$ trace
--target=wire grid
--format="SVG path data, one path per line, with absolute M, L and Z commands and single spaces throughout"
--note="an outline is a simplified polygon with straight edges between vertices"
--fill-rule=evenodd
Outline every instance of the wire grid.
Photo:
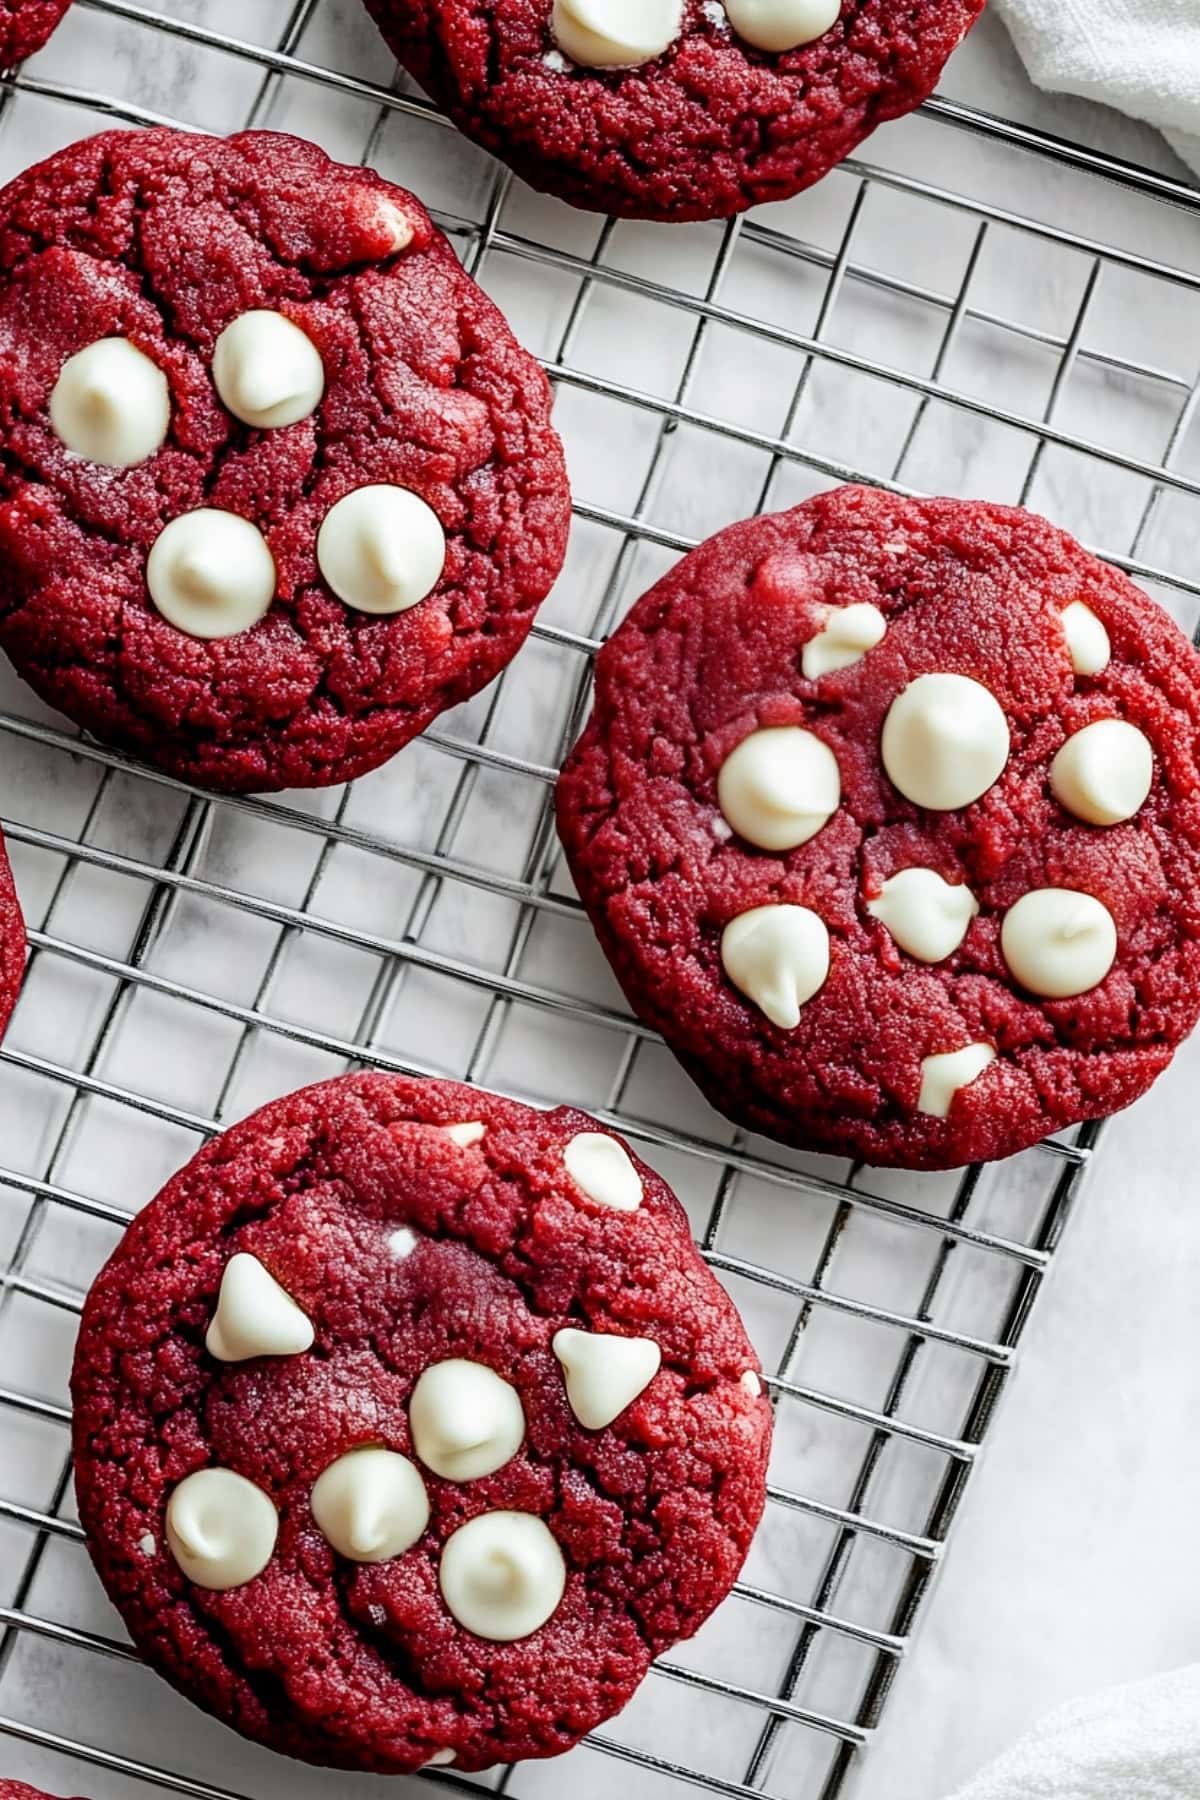
M 1198 377 L 1176 330 L 1200 283 L 1200 197 L 1179 183 L 942 99 L 871 141 L 870 153 L 797 202 L 722 226 L 653 231 L 578 216 L 529 195 L 401 86 L 349 0 L 261 0 L 257 14 L 212 0 L 205 24 L 129 0 L 86 0 L 51 51 L 4 85 L 0 137 L 14 166 L 108 121 L 296 127 L 415 186 L 553 376 L 578 497 L 571 560 L 526 652 L 500 680 L 380 773 L 334 794 L 217 801 L 74 736 L 8 679 L 2 785 L 5 825 L 31 923 L 27 988 L 2 1056 L 0 1214 L 0 1724 L 38 1771 L 75 1757 L 101 1800 L 133 1778 L 157 1791 L 211 1797 L 329 1792 L 329 1781 L 239 1744 L 149 1681 L 91 1578 L 72 1509 L 64 1382 L 81 1294 L 130 1213 L 207 1136 L 273 1094 L 353 1065 L 457 1075 L 533 1101 L 572 1098 L 627 1134 L 683 1196 L 703 1251 L 742 1305 L 764 1358 L 779 1420 L 767 1515 L 736 1593 L 698 1638 L 661 1662 L 628 1710 L 566 1760 L 441 1783 L 514 1795 L 609 1793 L 616 1774 L 633 1800 L 691 1792 L 827 1800 L 847 1790 L 909 1645 L 951 1522 L 1098 1134 L 1091 1126 L 993 1168 L 922 1178 L 792 1153 L 733 1130 L 698 1099 L 610 982 L 558 860 L 549 804 L 555 769 L 585 714 L 591 654 L 651 577 L 712 528 L 847 479 L 1032 502 L 1078 529 L 1192 626 L 1200 587 L 1186 570 L 1200 472 L 1193 443 Z M 146 70 L 183 101 L 178 118 L 146 103 Z M 1124 246 L 1104 243 L 1118 193 Z M 233 20 L 271 34 L 260 43 L 224 31 Z M 78 87 L 79 68 L 106 74 L 103 92 Z M 940 185 L 952 157 L 961 192 Z

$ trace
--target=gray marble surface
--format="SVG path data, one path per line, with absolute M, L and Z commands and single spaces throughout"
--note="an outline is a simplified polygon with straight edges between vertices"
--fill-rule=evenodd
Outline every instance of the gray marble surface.
M 557 406 L 579 508 L 567 570 L 542 616 L 565 629 L 600 634 L 688 538 L 827 486 L 841 467 L 931 490 L 1029 500 L 1103 550 L 1193 580 L 1198 501 L 1063 445 L 1031 457 L 1037 435 L 832 361 L 804 357 L 619 284 L 580 282 L 578 257 L 822 341 L 1127 456 L 1158 462 L 1197 370 L 1194 292 L 1145 262 L 1200 275 L 1200 228 L 1192 218 L 923 118 L 885 128 L 863 155 L 895 179 L 870 184 L 848 171 L 756 219 L 780 240 L 743 233 L 725 257 L 719 229 L 624 226 L 602 240 L 600 222 L 510 187 L 495 221 L 504 239 L 551 247 L 558 264 L 492 249 L 477 270 L 532 349 L 588 378 L 560 382 Z M 426 884 L 411 854 L 568 889 L 539 833 L 546 785 L 517 766 L 554 761 L 580 671 L 568 650 L 534 639 L 501 683 L 352 791 L 290 798 L 278 819 L 207 807 L 44 743 L 4 737 L 0 815 L 134 861 L 123 873 L 18 840 L 13 857 L 31 925 L 118 963 L 133 954 L 156 869 L 183 867 L 198 885 L 161 911 L 143 966 L 155 977 L 265 1014 L 301 1035 L 242 1028 L 235 1017 L 43 950 L 34 959 L 0 1086 L 0 1134 L 6 1166 L 125 1211 L 137 1209 L 200 1139 L 188 1115 L 229 1122 L 267 1098 L 344 1066 L 314 1031 L 541 1099 L 565 1098 L 728 1147 L 734 1138 L 659 1050 L 581 1016 L 495 1001 L 475 977 L 506 975 L 621 1015 L 621 1000 L 582 922 L 543 913 L 525 935 L 513 900 L 462 880 Z M 1200 1452 L 1190 1431 L 1200 1378 L 1192 1172 L 1198 1044 L 1133 1112 L 1110 1127 L 1032 1325 L 880 1733 L 849 1787 L 856 1800 L 935 1800 L 1057 1698 L 1196 1656 L 1200 1605 L 1190 1527 L 1200 1505 Z M 489 159 L 422 113 L 381 115 L 359 96 L 291 77 L 264 83 L 260 66 L 81 1 L 0 119 L 0 177 L 105 122 L 86 94 L 113 96 L 128 113 L 225 131 L 249 121 L 307 133 L 347 160 L 368 159 L 435 205 L 466 257 L 496 186 Z M 255 1797 L 383 1793 L 386 1784 L 293 1769 L 209 1723 L 134 1666 L 21 1633 L 0 1661 L 0 1712 Z M 724 1187 L 719 1159 L 659 1145 L 650 1157 L 677 1186 L 700 1233 L 719 1216 L 718 1248 L 806 1281 L 820 1262 L 848 1168 L 822 1158 L 780 1158 L 815 1182 L 802 1199 L 754 1173 Z M 858 1405 L 883 1406 L 897 1349 L 884 1333 L 818 1308 L 798 1333 L 794 1302 L 743 1281 L 733 1285 L 769 1370 Z M 929 1282 L 936 1234 L 901 1229 L 868 1203 L 873 1196 L 945 1215 L 955 1181 L 866 1173 L 827 1275 L 840 1294 L 909 1315 Z M 395 72 L 356 0 L 145 0 L 164 15 L 273 45 L 300 19 L 292 50 L 307 61 L 387 84 Z M 953 61 L 945 92 L 1172 173 L 1183 173 L 1153 132 L 1093 108 L 1039 98 L 990 17 Z M 610 1730 L 613 1740 L 742 1781 L 762 1720 L 748 1708 L 654 1677 Z M 22 1281 L 77 1298 L 116 1237 L 113 1226 L 0 1186 L 0 1256 Z M 77 1628 L 120 1636 L 76 1542 L 51 1538 L 25 1591 L 29 1535 L 0 1516 L 0 1598 Z M 863 1429 L 792 1402 L 781 1404 L 773 1478 L 831 1506 L 848 1505 Z M 733 1600 L 678 1659 L 687 1667 L 769 1693 L 779 1686 L 794 1636 L 788 1620 Z M 0 1303 L 0 1366 L 10 1387 L 61 1404 L 71 1348 L 72 1313 L 16 1287 Z M 7 1498 L 70 1518 L 61 1424 L 0 1410 L 0 1487 Z M 682 1786 L 589 1749 L 514 1777 L 513 1796 L 676 1800 Z M 772 1506 L 747 1571 L 758 1586 L 809 1600 L 830 1534 L 815 1520 Z M 971 1222 L 1016 1237 L 1033 1229 L 1052 1159 L 1037 1151 L 983 1178 Z M 960 1256 L 937 1299 L 936 1322 L 986 1338 L 1000 1327 L 1010 1275 Z M 936 1474 L 925 1452 L 901 1445 L 883 1466 L 870 1508 L 899 1530 L 921 1531 Z M 957 1431 L 976 1368 L 926 1356 L 904 1399 L 904 1416 L 932 1431 Z M 829 1742 L 790 1724 L 774 1734 L 759 1774 L 765 1794 L 816 1800 Z M 102 1800 L 168 1790 L 12 1740 L 7 1767 Z M 825 1633 L 795 1699 L 846 1717 L 864 1677 L 853 1648 Z M 901 1577 L 887 1553 L 860 1547 L 836 1598 L 843 1616 L 884 1625 Z M 1054 228 L 1041 239 L 929 198 L 928 183 Z M 401 858 L 323 842 L 291 823 L 297 814 L 368 832 Z M 43 1077 L 40 1058 L 148 1100 L 144 1110 Z M 57 725 L 4 670 L 0 710 Z M 1087 300 L 1080 362 L 1057 390 L 1058 352 Z M 301 908 L 343 932 L 281 932 L 269 908 Z M 656 413 L 616 397 L 633 387 L 689 414 L 669 436 Z M 1189 630 L 1198 609 L 1186 586 L 1147 581 Z M 947 302 L 966 280 L 970 315 L 943 357 Z M 1171 447 L 1174 468 L 1197 476 L 1200 448 L 1190 428 Z M 829 305 L 828 270 L 849 230 L 851 275 Z M 1095 281 L 1088 239 L 1121 247 Z M 615 521 L 632 514 L 646 527 L 630 542 Z M 789 454 L 771 454 L 753 435 L 786 439 Z M 396 938 L 408 954 L 396 965 L 378 947 Z

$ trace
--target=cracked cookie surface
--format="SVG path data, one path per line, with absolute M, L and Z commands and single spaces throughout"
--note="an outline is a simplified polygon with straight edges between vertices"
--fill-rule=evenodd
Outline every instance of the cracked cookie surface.
M 365 0 L 370 11 L 397 57 L 465 132 L 513 167 L 530 184 L 580 206 L 638 219 L 691 220 L 730 216 L 758 202 L 782 199 L 812 184 L 844 158 L 879 124 L 913 109 L 932 92 L 944 64 L 982 10 L 984 0 L 845 0 L 836 23 L 814 42 L 777 54 L 757 49 L 734 31 L 722 5 L 711 0 L 684 0 L 678 32 L 664 53 L 634 68 L 583 68 L 564 56 L 553 33 L 551 0 L 508 0 L 504 7 L 480 5 L 479 0 Z
M 465 1770 L 562 1751 L 625 1703 L 657 1653 L 696 1630 L 735 1580 L 763 1506 L 771 1412 L 744 1329 L 731 1302 L 695 1251 L 682 1208 L 663 1182 L 585 1115 L 564 1108 L 545 1114 L 455 1084 L 353 1074 L 279 1100 L 210 1143 L 134 1221 L 86 1300 L 72 1381 L 79 1510 L 101 1578 L 148 1662 L 194 1700 L 249 1736 L 316 1763 L 400 1773 L 436 1761 Z M 566 1567 L 561 1599 L 543 1624 L 512 1641 L 491 1641 L 460 1625 L 438 1585 L 447 1542 L 467 1522 L 519 1514 L 545 1523 Z M 215 1592 L 185 1578 L 168 1540 L 171 1498 L 187 1478 L 216 1466 L 256 1484 L 279 1515 L 275 1547 L 253 1578 Z M 313 1487 L 325 1470 L 364 1446 L 384 1447 L 417 1469 L 428 1500 L 428 1523 L 409 1547 L 378 1562 L 347 1560 L 314 1517 Z M 484 1366 L 485 1392 L 511 1384 L 525 1422 L 519 1447 L 442 1475 L 427 1432 L 439 1398 L 412 1402 L 421 1374 L 457 1358 Z M 232 1255 L 256 1259 L 312 1327 L 257 1357 L 211 1329 Z M 564 1379 L 566 1349 L 620 1339 L 651 1343 L 658 1352 L 617 1397 L 639 1390 L 607 1425 L 580 1424 L 590 1398 Z
M 1011 1153 L 1054 1131 L 1129 1105 L 1162 1071 L 1200 1012 L 1200 658 L 1167 614 L 1128 580 L 1047 522 L 1021 511 L 978 502 L 908 500 L 848 487 L 723 531 L 684 559 L 638 603 L 598 658 L 594 712 L 558 784 L 558 824 L 579 892 L 632 1007 L 663 1036 L 716 1107 L 741 1124 L 790 1143 L 900 1166 L 939 1168 Z M 833 787 L 802 811 L 813 764 L 772 765 L 796 806 L 768 817 L 786 846 L 766 849 L 742 834 L 759 769 L 738 792 L 718 782 L 736 750 L 755 735 L 771 754 L 775 731 L 833 758 Z M 964 692 L 980 731 L 940 769 L 954 791 L 909 799 L 890 776 L 914 750 L 905 713 L 926 675 L 951 676 L 949 732 Z M 748 948 L 725 928 L 760 909 L 775 925 Z M 1126 782 L 1109 814 L 1089 820 L 1088 785 Z M 895 876 L 917 870 L 923 893 L 899 907 Z M 1070 757 L 1098 741 L 1102 752 L 1074 781 Z M 916 720 L 930 742 L 941 728 L 936 710 Z M 1052 913 L 1064 893 L 1075 911 L 1063 929 Z
M 264 791 L 341 782 L 381 764 L 444 709 L 482 688 L 518 650 L 563 561 L 570 500 L 546 380 L 415 199 L 367 169 L 337 165 L 313 144 L 259 131 L 224 140 L 153 129 L 108 133 L 72 146 L 17 178 L 0 195 L 0 384 L 0 644 L 38 693 L 85 728 L 185 779 L 219 791 Z M 428 597 L 384 617 L 345 604 L 322 573 L 317 538 L 336 503 L 371 483 L 398 490 L 445 534 L 444 564 Z M 206 639 L 172 624 L 150 597 L 147 560 L 165 528 L 207 508 L 266 543 L 265 612 L 247 627 Z M 217 338 L 246 314 L 300 330 L 319 354 L 324 392 L 303 418 L 272 428 L 248 426 L 223 403 L 212 373 Z M 117 339 L 146 393 L 135 403 L 124 364 L 107 399 L 117 411 L 132 407 L 142 461 L 111 467 L 66 446 L 50 411 L 70 358 Z M 160 370 L 169 391 L 169 422 L 158 448 L 151 430 Z M 191 581 L 222 583 L 222 561 L 205 570 L 202 535 L 191 562 Z

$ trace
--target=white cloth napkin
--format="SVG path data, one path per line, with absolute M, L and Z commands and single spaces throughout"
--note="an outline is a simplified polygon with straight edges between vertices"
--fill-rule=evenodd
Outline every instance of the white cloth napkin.
M 955 1796 L 953 1800 L 1195 1800 L 1200 1793 L 1200 1669 L 1198 1665 L 1076 1701 L 1051 1714 L 1002 1758 Z
M 1161 128 L 1178 153 L 1200 173 L 1200 0 L 994 0 L 1035 83 L 1043 88 L 1101 101 Z

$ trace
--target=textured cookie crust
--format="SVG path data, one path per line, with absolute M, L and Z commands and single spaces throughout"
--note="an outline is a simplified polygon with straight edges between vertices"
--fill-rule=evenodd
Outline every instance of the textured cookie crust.
M 0 67 L 8 68 L 30 56 L 47 42 L 68 9 L 72 0 L 0 0 Z
M 708 540 L 643 597 L 599 657 L 594 712 L 558 787 L 558 824 L 577 885 L 617 976 L 638 1015 L 658 1029 L 712 1102 L 731 1118 L 787 1142 L 859 1156 L 874 1164 L 937 1168 L 1008 1154 L 1057 1129 L 1125 1107 L 1153 1082 L 1200 1013 L 1200 659 L 1170 618 L 1130 582 L 1045 521 L 1015 509 L 962 501 L 912 501 L 847 487 L 781 514 L 741 523 Z M 878 740 L 888 706 L 907 682 L 927 671 L 965 674 L 989 687 L 1008 716 L 1012 748 L 1000 780 L 961 812 L 926 812 L 904 799 L 883 773 Z M 784 855 L 756 849 L 730 832 L 717 807 L 716 776 L 724 759 L 754 728 L 800 724 L 827 742 L 841 767 L 842 807 L 812 839 Z M 1117 959 L 1104 982 L 1075 1000 L 1038 1000 L 1015 985 L 999 950 L 1001 916 L 1026 891 L 1045 886 L 1081 888 L 1106 904 L 1118 928 Z M 735 915 L 774 901 L 815 910 L 831 934 L 831 971 L 791 1032 L 774 1026 L 725 977 L 718 950 L 722 929 Z M 1048 766 L 1067 736 L 1093 720 L 1116 716 L 1139 726 L 1153 745 L 1155 772 L 1149 799 L 1130 822 L 1101 830 L 1068 815 L 1049 791 Z M 982 907 L 956 953 L 932 966 L 906 956 L 865 904 L 898 869 L 921 865 L 970 888 Z M 828 605 L 873 602 L 889 621 L 885 640 L 854 665 L 810 683 L 800 672 L 800 649 L 820 628 Z M 945 1120 L 917 1111 L 922 1058 L 981 1041 L 996 1046 L 996 1062 L 956 1096 Z M 1060 616 L 1064 605 L 1081 599 L 1108 627 L 1113 660 L 1094 678 L 1073 673 Z
M 501 7 L 472 0 L 365 0 L 396 56 L 465 132 L 512 166 L 530 184 L 580 206 L 638 219 L 691 220 L 730 216 L 758 202 L 783 199 L 814 183 L 844 158 L 878 125 L 913 109 L 933 91 L 945 62 L 983 9 L 984 0 L 845 0 L 839 22 L 817 42 L 792 52 L 771 55 L 750 47 L 707 0 L 685 0 L 682 31 L 665 55 L 640 67 L 618 71 L 584 70 L 560 56 L 550 26 L 551 0 L 507 0 Z
M 0 1780 L 0 1800 L 54 1800 L 54 1797 L 21 1782 L 16 1781 Z
M 72 1382 L 79 1510 L 102 1581 L 150 1663 L 192 1698 L 245 1734 L 314 1763 L 407 1772 L 449 1747 L 460 1770 L 557 1753 L 623 1706 L 656 1654 L 696 1629 L 733 1583 L 762 1510 L 772 1409 L 738 1380 L 758 1364 L 733 1305 L 695 1252 L 682 1208 L 661 1180 L 639 1164 L 645 1194 L 637 1211 L 620 1212 L 591 1201 L 565 1171 L 563 1147 L 595 1123 L 566 1108 L 545 1115 L 456 1085 L 361 1074 L 319 1085 L 273 1104 L 211 1143 L 136 1220 L 92 1289 L 84 1310 Z M 336 1556 L 311 1519 L 312 1481 L 339 1454 L 372 1442 L 412 1455 L 406 1401 L 426 1366 L 455 1355 L 487 1363 L 519 1390 L 529 1428 L 525 1446 L 496 1473 L 462 1484 L 423 1471 L 433 1516 L 413 1550 L 374 1566 Z M 547 1521 L 569 1564 L 566 1594 L 547 1625 L 516 1643 L 485 1642 L 457 1625 L 438 1593 L 439 1546 L 467 1518 L 496 1508 L 533 1512 Z M 183 1476 L 222 1463 L 265 1487 L 281 1510 L 277 1551 L 260 1577 L 224 1594 L 192 1587 L 164 1548 L 164 1504 Z M 226 1261 L 238 1249 L 255 1253 L 315 1323 L 311 1353 L 220 1365 L 202 1347 Z M 565 1325 L 654 1337 L 662 1346 L 663 1368 L 610 1428 L 585 1432 L 571 1413 L 550 1338 Z M 487 1131 L 464 1149 L 439 1126 L 478 1119 Z M 386 1240 L 405 1225 L 417 1244 L 399 1261 Z
M 15 1006 L 24 973 L 26 941 L 24 921 L 13 881 L 11 869 L 2 837 L 0 839 L 0 1036 L 2 1036 Z
M 333 164 L 318 147 L 275 133 L 248 133 L 222 140 L 159 130 L 109 133 L 73 146 L 18 178 L 0 196 L 0 645 L 41 695 L 89 730 L 203 786 L 232 792 L 337 783 L 381 764 L 443 710 L 481 688 L 517 651 L 563 560 L 570 500 L 546 382 L 415 199 L 368 170 Z M 266 535 L 279 573 L 275 603 L 252 630 L 208 643 L 177 630 L 152 606 L 145 583 L 146 554 L 167 521 L 203 505 L 246 516 Z M 430 598 L 402 614 L 376 618 L 344 606 L 319 575 L 315 547 L 320 522 L 344 493 L 375 481 L 412 488 L 435 509 L 447 534 L 446 570 Z M 68 453 L 51 429 L 47 401 L 65 358 L 104 336 L 126 336 L 166 372 L 173 396 L 170 436 L 148 461 L 121 471 Z M 227 323 L 253 307 L 280 311 L 304 327 L 325 362 L 326 395 L 311 418 L 264 432 L 241 425 L 219 402 L 210 373 L 213 344 Z M 412 227 L 410 246 L 394 253 L 396 217 Z

